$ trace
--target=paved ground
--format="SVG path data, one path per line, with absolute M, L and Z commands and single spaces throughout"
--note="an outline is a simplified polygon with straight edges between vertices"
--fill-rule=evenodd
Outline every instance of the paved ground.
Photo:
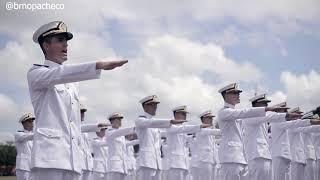
M 5 176 L 1 177 L 0 175 L 0 180 L 16 180 L 16 177 L 14 176 Z

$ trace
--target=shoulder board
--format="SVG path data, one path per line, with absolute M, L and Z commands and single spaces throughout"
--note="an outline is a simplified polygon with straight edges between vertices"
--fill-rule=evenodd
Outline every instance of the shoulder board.
M 100 139 L 96 137 L 92 139 L 97 140 Z
M 148 118 L 146 116 L 142 115 L 140 115 L 139 118 Z
M 25 132 L 22 130 L 18 130 L 18 132 Z
M 36 66 L 49 68 L 48 67 L 50 66 L 46 65 L 34 64 L 32 65 Z

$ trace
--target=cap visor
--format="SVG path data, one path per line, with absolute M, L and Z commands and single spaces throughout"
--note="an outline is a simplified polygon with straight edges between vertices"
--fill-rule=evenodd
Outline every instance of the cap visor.
M 151 101 L 147 102 L 142 104 L 159 104 L 161 102 L 157 101 Z

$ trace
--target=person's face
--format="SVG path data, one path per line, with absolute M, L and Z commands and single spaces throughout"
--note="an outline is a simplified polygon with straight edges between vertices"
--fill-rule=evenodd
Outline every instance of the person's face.
M 174 114 L 174 118 L 177 120 L 186 120 L 187 116 L 187 113 L 183 112 L 175 112 Z
M 212 125 L 213 119 L 213 117 L 203 117 L 202 120 L 203 125 L 204 124 L 208 124 Z
M 225 100 L 229 103 L 234 105 L 240 103 L 240 93 L 238 92 L 229 92 L 225 94 Z
M 59 64 L 63 64 L 62 63 L 67 60 L 67 48 L 68 46 L 66 37 L 64 34 L 61 34 L 51 37 L 51 41 L 49 43 L 45 42 L 44 41 L 43 48 L 45 49 L 46 53 L 46 57 L 50 60 L 54 61 Z
M 107 129 L 102 129 L 98 132 L 96 132 L 96 135 L 101 138 L 105 136 L 105 130 Z
M 85 115 L 85 111 L 82 111 L 80 112 L 81 116 L 81 121 L 84 121 Z
M 268 103 L 266 102 L 256 102 L 254 105 L 254 107 L 268 107 Z
M 27 120 L 23 122 L 22 123 L 23 126 L 25 130 L 30 131 L 32 131 L 34 126 L 34 120 L 32 119 L 28 119 L 30 120 Z
M 157 115 L 156 114 L 158 103 L 151 103 L 149 104 L 144 104 L 143 107 L 145 111 L 146 112 L 153 116 Z
M 121 127 L 122 123 L 122 118 L 115 118 L 110 121 L 110 122 L 112 126 L 112 128 L 113 128 L 117 129 Z
M 130 134 L 125 136 L 126 139 L 131 141 L 132 140 L 136 139 L 134 134 Z
M 277 112 L 279 113 L 287 113 L 288 112 L 287 109 L 282 109 Z

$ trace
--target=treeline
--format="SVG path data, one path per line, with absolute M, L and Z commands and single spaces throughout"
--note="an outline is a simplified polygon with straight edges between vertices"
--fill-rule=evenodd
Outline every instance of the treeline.
M 0 176 L 8 176 L 15 175 L 15 171 L 16 155 L 16 150 L 15 146 L 11 145 L 0 145 Z

